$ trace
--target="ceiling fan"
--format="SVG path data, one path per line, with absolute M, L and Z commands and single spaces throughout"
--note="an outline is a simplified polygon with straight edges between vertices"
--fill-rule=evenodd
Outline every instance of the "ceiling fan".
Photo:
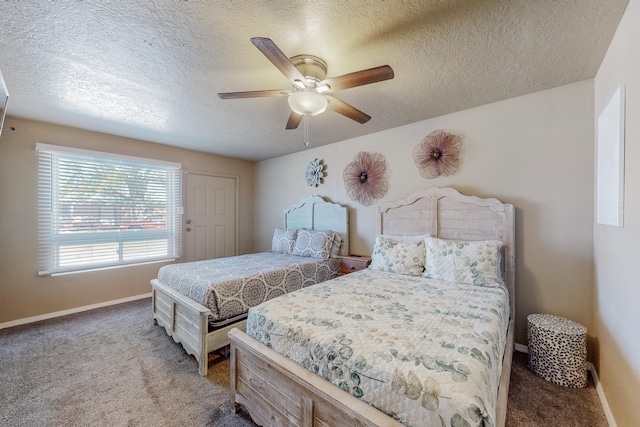
M 337 91 L 391 79 L 395 76 L 390 65 L 385 65 L 355 72 L 335 77 L 326 78 L 327 64 L 322 59 L 312 55 L 299 55 L 288 58 L 270 38 L 255 37 L 250 40 L 291 82 L 292 90 L 267 90 L 219 93 L 218 96 L 223 99 L 234 99 L 262 97 L 287 96 L 291 112 L 285 129 L 296 129 L 304 116 L 310 116 L 322 113 L 328 107 L 332 110 L 360 123 L 365 123 L 372 118 L 358 109 L 329 94 Z

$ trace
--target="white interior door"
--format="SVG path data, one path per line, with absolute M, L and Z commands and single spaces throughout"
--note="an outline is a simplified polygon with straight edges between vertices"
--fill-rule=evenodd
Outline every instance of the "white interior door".
M 187 173 L 185 179 L 185 191 L 184 204 L 185 208 L 183 229 L 185 237 L 185 260 L 188 262 L 236 255 L 236 179 L 224 177 Z

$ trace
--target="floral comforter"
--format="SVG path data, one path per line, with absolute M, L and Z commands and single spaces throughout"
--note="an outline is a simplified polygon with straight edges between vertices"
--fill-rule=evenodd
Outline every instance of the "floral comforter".
M 339 271 L 340 258 L 321 259 L 270 252 L 258 253 L 164 266 L 159 269 L 158 281 L 210 309 L 212 313 L 209 324 L 214 327 L 222 321 L 244 314 L 252 307 L 277 296 L 336 277 Z
M 370 270 L 363 270 L 308 288 L 290 293 L 251 309 L 248 316 L 247 333 L 276 351 L 408 426 L 493 426 L 495 422 L 495 409 L 509 317 L 509 301 L 506 287 L 497 284 L 493 287 L 476 286 Z

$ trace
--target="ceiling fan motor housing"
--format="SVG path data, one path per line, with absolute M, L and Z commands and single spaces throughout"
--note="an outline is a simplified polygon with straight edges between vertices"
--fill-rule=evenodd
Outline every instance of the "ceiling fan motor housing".
M 315 84 L 325 79 L 327 74 L 327 65 L 325 61 L 318 57 L 311 55 L 303 54 L 305 55 L 297 55 L 290 58 L 291 63 L 299 70 L 302 75 L 306 77 L 307 82 L 303 82 L 308 86 L 315 87 Z

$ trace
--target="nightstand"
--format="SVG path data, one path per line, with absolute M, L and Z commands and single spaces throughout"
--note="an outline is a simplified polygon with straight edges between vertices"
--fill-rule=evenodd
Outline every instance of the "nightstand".
M 342 255 L 341 257 L 340 275 L 348 274 L 353 272 L 367 268 L 371 262 L 371 256 L 349 255 Z

